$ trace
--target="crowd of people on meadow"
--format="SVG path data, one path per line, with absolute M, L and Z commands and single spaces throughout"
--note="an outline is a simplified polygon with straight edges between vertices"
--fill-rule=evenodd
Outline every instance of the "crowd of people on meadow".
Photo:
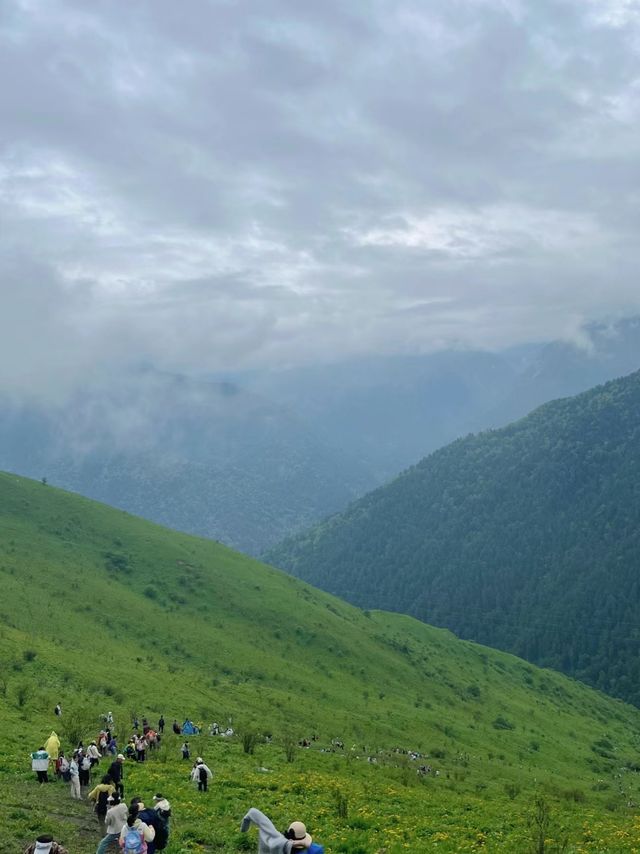
M 103 725 L 86 747 L 82 741 L 67 755 L 60 748 L 60 740 L 54 730 L 40 748 L 31 755 L 33 769 L 40 784 L 49 783 L 49 774 L 52 769 L 56 779 L 68 783 L 72 799 L 88 799 L 93 806 L 102 834 L 95 854 L 119 849 L 128 854 L 151 854 L 165 849 L 169 838 L 171 806 L 167 798 L 158 791 L 153 797 L 153 806 L 148 808 L 138 795 L 125 802 L 124 770 L 127 762 L 146 762 L 148 751 L 155 752 L 163 739 L 166 723 L 162 714 L 154 728 L 146 717 L 133 716 L 131 733 L 120 753 L 112 713 L 101 716 Z M 258 828 L 258 854 L 288 854 L 295 851 L 308 851 L 312 854 L 323 854 L 323 847 L 313 842 L 303 822 L 295 821 L 283 832 L 278 831 L 270 820 L 257 809 L 253 808 L 244 817 L 241 830 L 246 831 L 252 824 Z M 199 755 L 192 764 L 189 777 L 196 785 L 199 792 L 206 793 L 214 772 Z M 64 848 L 49 836 L 43 835 L 25 849 L 25 854 L 67 854 Z M 439 771 L 428 764 L 418 763 L 425 758 L 420 752 L 396 747 L 391 753 L 405 755 L 410 762 L 416 762 L 418 776 L 439 775 Z M 319 746 L 317 734 L 299 740 L 298 747 L 305 749 L 315 748 L 323 752 L 345 752 L 345 742 L 335 737 L 328 746 Z M 187 718 L 181 726 L 175 718 L 170 728 L 175 736 L 199 735 L 203 729 Z M 210 736 L 231 737 L 235 733 L 230 724 L 225 728 L 214 722 L 207 728 Z M 191 760 L 189 738 L 184 738 L 179 750 L 183 760 Z M 362 748 L 368 763 L 378 763 L 378 756 L 369 754 Z M 62 717 L 62 707 L 58 703 L 54 711 L 57 717 Z M 265 734 L 264 741 L 271 742 L 271 734 Z M 350 751 L 360 753 L 354 744 Z
M 146 762 L 147 750 L 155 750 L 160 744 L 166 724 L 163 714 L 154 729 L 147 719 L 134 716 L 132 731 L 122 752 L 118 752 L 113 716 L 111 712 L 102 716 L 103 726 L 86 747 L 82 741 L 66 756 L 57 733 L 53 730 L 43 745 L 31 754 L 32 768 L 40 784 L 50 783 L 50 771 L 55 779 L 68 783 L 72 799 L 88 799 L 93 806 L 102 835 L 95 854 L 106 854 L 110 850 L 120 850 L 126 854 L 153 854 L 166 848 L 170 833 L 171 804 L 163 794 L 158 792 L 153 797 L 153 806 L 148 807 L 138 795 L 125 802 L 124 769 L 127 762 Z M 273 854 L 289 854 L 296 851 L 306 851 L 310 854 L 323 854 L 324 849 L 312 841 L 303 822 L 293 822 L 281 834 L 266 815 L 253 807 L 244 817 L 240 830 L 247 831 L 252 824 L 258 828 L 258 851 Z M 68 854 L 67 850 L 50 835 L 42 834 L 26 848 L 24 854 Z M 206 792 L 213 773 L 202 757 L 197 756 L 189 774 L 199 792 Z M 202 730 L 187 718 L 182 726 L 175 718 L 171 728 L 175 735 L 197 735 Z M 215 721 L 209 728 L 209 735 L 228 737 L 235 735 L 231 726 L 222 728 Z M 190 759 L 189 743 L 186 739 L 181 746 L 182 759 Z M 54 710 L 56 717 L 62 718 L 62 704 L 57 704 Z M 98 783 L 95 778 L 108 762 L 105 773 L 100 774 Z

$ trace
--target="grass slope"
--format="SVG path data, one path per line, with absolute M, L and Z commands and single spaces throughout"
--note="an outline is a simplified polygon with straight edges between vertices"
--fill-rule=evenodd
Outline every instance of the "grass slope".
M 111 508 L 14 476 L 0 474 L 1 661 L 0 672 L 0 821 L 3 850 L 16 851 L 37 832 L 49 828 L 76 854 L 93 852 L 99 835 L 87 805 L 71 803 L 64 786 L 36 787 L 28 758 L 56 723 L 52 710 L 58 699 L 63 703 L 63 746 L 69 747 L 69 722 L 76 711 L 88 720 L 82 732 L 89 738 L 102 712 L 113 710 L 120 736 L 127 734 L 132 714 L 233 722 L 239 736 L 229 741 L 201 736 L 192 745 L 217 772 L 211 792 L 200 798 L 190 785 L 175 736 L 166 737 L 162 751 L 144 766 L 127 768 L 128 796 L 161 790 L 172 800 L 176 817 L 169 854 L 193 851 L 235 852 L 255 848 L 255 839 L 238 836 L 239 819 L 250 804 L 260 806 L 281 825 L 295 814 L 304 817 L 329 854 L 374 852 L 425 851 L 528 851 L 535 833 L 529 822 L 536 798 L 542 797 L 552 810 L 551 825 L 542 834 L 552 840 L 568 835 L 573 851 L 627 852 L 640 847 L 640 830 L 633 805 L 637 797 L 638 712 L 568 679 L 398 615 L 360 611 L 308 585 L 211 542 L 168 531 Z M 438 775 L 418 779 L 414 764 L 393 747 L 420 751 Z M 292 762 L 287 762 L 286 741 L 318 734 L 312 750 L 296 750 Z M 273 732 L 273 743 L 259 743 L 254 755 L 243 752 L 244 734 Z M 345 752 L 322 752 L 336 736 L 345 741 Z
M 389 484 L 353 503 L 347 511 L 270 551 L 268 560 L 300 577 L 358 605 L 400 611 L 452 630 L 458 635 L 514 653 L 537 664 L 565 672 L 614 695 L 640 706 L 640 587 L 637 580 L 640 545 L 640 371 L 572 398 L 554 401 L 506 428 L 464 438 L 431 455 Z

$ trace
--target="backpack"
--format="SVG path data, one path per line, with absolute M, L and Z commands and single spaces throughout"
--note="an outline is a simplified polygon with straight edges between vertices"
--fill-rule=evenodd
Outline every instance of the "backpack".
M 109 790 L 105 790 L 99 792 L 95 807 L 95 812 L 102 815 L 106 815 L 107 809 L 107 799 L 109 796 Z
M 147 851 L 147 846 L 142 833 L 133 827 L 132 827 L 127 830 L 124 840 L 123 850 L 124 854 L 145 854 Z
M 206 770 L 204 766 L 200 766 L 199 769 L 199 781 L 203 783 L 207 781 L 207 777 L 208 777 Z

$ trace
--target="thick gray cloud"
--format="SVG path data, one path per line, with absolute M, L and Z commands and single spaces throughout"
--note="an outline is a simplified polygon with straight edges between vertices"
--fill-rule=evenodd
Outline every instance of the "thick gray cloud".
M 389 0 L 366 3 L 224 0 L 112 2 L 8 0 L 0 5 L 0 288 L 0 387 L 38 391 L 69 387 L 93 373 L 143 360 L 176 370 L 197 371 L 324 360 L 361 352 L 423 351 L 448 346 L 495 347 L 545 337 L 576 338 L 584 321 L 640 310 L 637 263 L 640 84 L 640 3 L 634 0 Z

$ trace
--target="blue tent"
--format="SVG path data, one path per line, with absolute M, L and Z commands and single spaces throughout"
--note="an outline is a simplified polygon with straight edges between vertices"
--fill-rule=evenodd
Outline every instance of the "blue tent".
M 198 734 L 199 728 L 194 725 L 193 722 L 186 718 L 182 726 L 182 735 L 193 735 Z

